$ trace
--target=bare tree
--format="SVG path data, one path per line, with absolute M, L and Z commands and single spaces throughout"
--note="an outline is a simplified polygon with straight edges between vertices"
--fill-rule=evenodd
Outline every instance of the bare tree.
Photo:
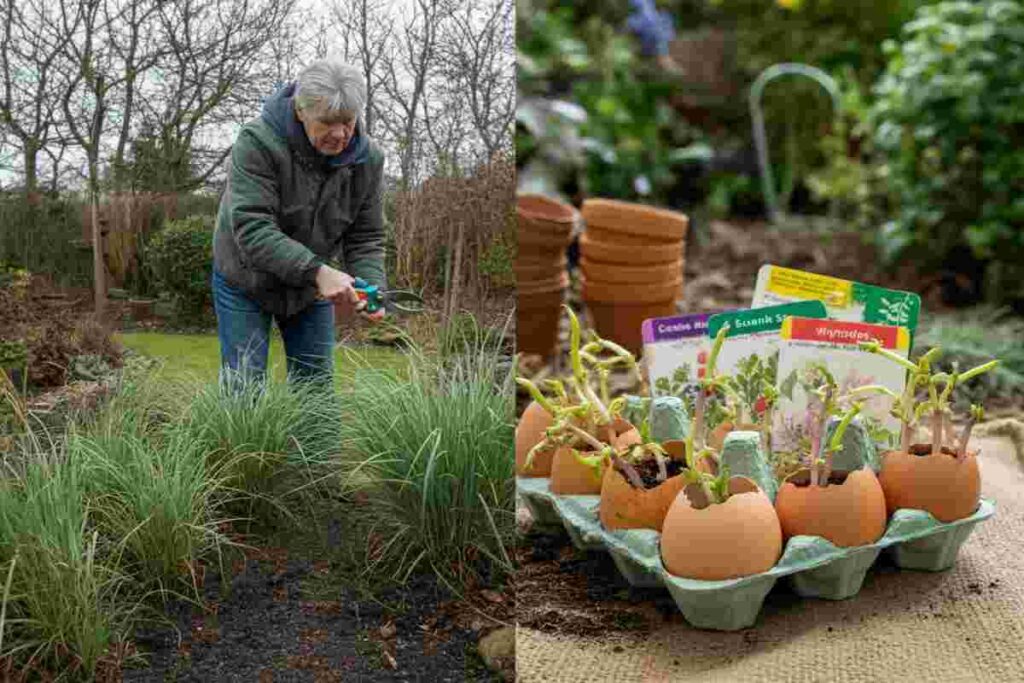
M 438 61 L 439 79 L 448 89 L 467 102 L 473 128 L 482 146 L 483 158 L 474 161 L 485 161 L 493 157 L 496 151 L 510 149 L 512 124 L 515 112 L 515 99 L 513 14 L 514 4 L 508 0 L 490 0 L 484 3 L 461 0 L 444 27 L 438 42 Z
M 182 189 L 189 189 L 202 183 L 220 168 L 230 149 L 221 136 L 203 136 L 204 129 L 238 122 L 238 102 L 247 101 L 246 115 L 251 116 L 252 110 L 266 92 L 253 87 L 252 71 L 258 60 L 267 56 L 267 46 L 278 38 L 284 21 L 294 4 L 294 0 L 179 0 L 173 3 L 161 3 L 159 17 L 161 26 L 160 39 L 168 48 L 166 58 L 160 62 L 161 80 L 151 85 L 145 119 L 150 133 L 159 138 L 169 154 L 184 155 L 195 167 L 195 174 Z
M 2 0 L 0 7 L 3 37 L 0 41 L 0 77 L 2 81 L 2 93 L 0 97 L 0 120 L 20 149 L 23 160 L 24 190 L 30 198 L 35 192 L 38 184 L 37 162 L 39 153 L 51 142 L 61 102 L 56 73 L 60 67 L 69 34 L 61 30 L 51 4 L 40 0 Z M 77 27 L 73 20 L 69 27 L 73 31 Z
M 362 69 L 365 76 L 367 96 L 364 128 L 367 135 L 373 135 L 379 98 L 378 93 L 381 90 L 384 78 L 382 59 L 388 50 L 392 40 L 393 32 L 392 26 L 385 15 L 385 3 L 380 0 L 337 0 L 332 7 L 332 13 L 336 21 L 344 29 L 345 51 L 345 60 L 354 59 Z
M 437 55 L 438 40 L 443 22 L 449 17 L 451 10 L 445 0 L 415 0 L 414 12 L 405 23 L 392 49 L 386 51 L 380 56 L 384 77 L 382 88 L 389 98 L 390 107 L 378 109 L 379 121 L 388 132 L 398 149 L 400 172 L 400 185 L 404 190 L 412 187 L 416 180 L 417 149 L 423 144 L 418 139 L 421 126 L 423 100 L 429 96 L 428 90 Z

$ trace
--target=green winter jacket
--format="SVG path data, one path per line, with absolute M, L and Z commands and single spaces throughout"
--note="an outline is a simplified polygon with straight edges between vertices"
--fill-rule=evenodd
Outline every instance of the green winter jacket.
M 220 202 L 213 248 L 215 269 L 229 282 L 257 301 L 266 312 L 289 317 L 301 311 L 316 299 L 315 274 L 323 262 L 339 261 L 343 271 L 379 286 L 385 286 L 382 198 L 383 153 L 376 144 L 361 132 L 361 122 L 347 148 L 335 157 L 325 157 L 312 146 L 292 107 L 293 84 L 286 85 L 266 101 L 260 118 L 242 126 L 229 156 L 226 188 Z

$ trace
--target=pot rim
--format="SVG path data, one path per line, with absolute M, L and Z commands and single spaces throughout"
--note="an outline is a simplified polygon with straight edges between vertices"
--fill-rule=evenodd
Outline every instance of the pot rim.
M 546 195 L 535 193 L 517 194 L 516 201 L 516 213 L 532 220 L 554 223 L 574 223 L 579 213 L 572 205 Z M 543 210 L 549 209 L 550 213 Z

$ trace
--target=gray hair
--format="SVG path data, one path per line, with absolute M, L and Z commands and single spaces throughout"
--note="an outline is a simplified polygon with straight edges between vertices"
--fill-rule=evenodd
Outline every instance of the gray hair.
M 309 64 L 298 76 L 294 98 L 298 109 L 309 112 L 318 118 L 334 115 L 345 112 L 351 112 L 360 118 L 366 101 L 366 84 L 362 73 L 358 68 L 337 60 L 323 59 Z

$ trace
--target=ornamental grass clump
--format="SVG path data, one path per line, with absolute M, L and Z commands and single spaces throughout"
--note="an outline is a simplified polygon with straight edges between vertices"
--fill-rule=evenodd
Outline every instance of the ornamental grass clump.
M 140 601 L 119 565 L 119 557 L 111 543 L 89 524 L 88 490 L 86 473 L 55 446 L 51 452 L 19 451 L 19 465 L 6 467 L 0 485 L 0 574 L 6 578 L 3 606 L 3 649 L 0 653 L 43 670 L 77 672 L 88 677 L 112 642 L 123 639 L 139 616 Z
M 365 572 L 403 580 L 417 569 L 430 568 L 446 580 L 464 581 L 477 572 L 511 572 L 512 564 L 506 550 L 514 535 L 514 466 L 509 452 L 513 434 L 512 374 L 495 340 L 484 340 L 440 362 L 412 347 L 413 361 L 404 377 L 392 371 L 368 368 L 361 372 L 345 405 L 341 460 L 345 490 L 366 493 L 371 544 Z
M 223 484 L 238 493 L 239 497 L 229 510 L 233 514 L 269 522 L 281 516 L 292 517 L 292 511 L 283 499 L 296 486 L 291 486 L 293 475 L 316 479 L 340 448 L 342 411 L 338 396 L 314 383 L 265 383 L 251 380 L 234 384 L 228 392 L 216 385 L 207 385 L 194 395 L 185 417 L 174 426 L 185 442 L 191 440 L 206 457 L 207 464 Z

